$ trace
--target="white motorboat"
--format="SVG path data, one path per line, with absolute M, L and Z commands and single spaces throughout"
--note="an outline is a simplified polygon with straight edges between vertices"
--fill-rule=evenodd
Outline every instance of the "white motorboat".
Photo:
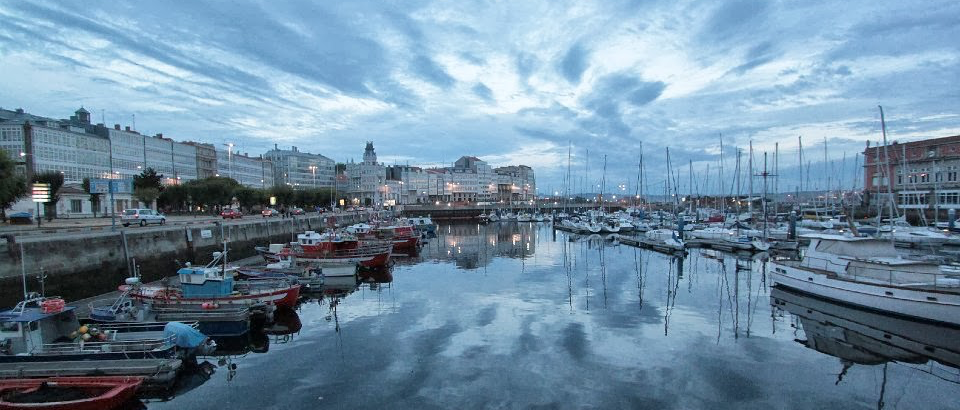
M 617 233 L 621 231 L 619 223 L 615 220 L 608 220 L 606 221 L 598 221 L 597 224 L 600 225 L 601 232 L 606 233 Z
M 674 230 L 668 229 L 653 229 L 649 230 L 644 234 L 646 238 L 651 240 L 662 241 L 668 239 L 674 238 L 676 234 Z
M 499 222 L 501 219 L 499 215 L 495 212 L 491 212 L 488 216 L 487 214 L 487 221 L 490 222 Z
M 734 230 L 721 227 L 706 227 L 708 228 L 690 231 L 689 235 L 695 238 L 701 239 L 724 240 L 736 236 L 736 231 Z
M 516 220 L 519 222 L 531 222 L 532 218 L 530 214 L 525 212 L 521 212 L 516 215 Z
M 872 309 L 921 319 L 960 325 L 960 268 L 953 265 L 940 265 L 930 262 L 900 258 L 890 242 L 872 238 L 822 234 L 804 236 L 811 241 L 801 261 L 771 261 L 772 269 L 771 275 L 776 284 L 821 297 Z
M 883 235 L 892 235 L 895 242 L 912 245 L 925 246 L 939 246 L 944 244 L 951 240 L 950 236 L 934 228 L 897 226 L 889 233 Z

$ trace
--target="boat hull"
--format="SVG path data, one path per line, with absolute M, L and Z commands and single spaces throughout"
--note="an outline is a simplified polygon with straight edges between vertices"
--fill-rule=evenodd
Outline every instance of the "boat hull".
M 138 299 L 144 302 L 180 306 L 194 306 L 209 303 L 246 306 L 263 304 L 289 307 L 294 308 L 299 295 L 300 285 L 294 285 L 289 287 L 270 291 L 266 291 L 222 297 L 188 298 L 178 297 L 162 292 L 149 292 L 131 293 L 131 298 Z
M 58 410 L 95 410 L 116 408 L 133 398 L 144 379 L 140 377 L 58 377 L 43 379 L 24 379 L 0 380 L 0 397 L 5 397 L 18 392 L 28 394 L 41 394 L 42 389 L 49 390 L 53 389 L 66 391 L 71 390 L 83 392 L 93 397 L 75 400 L 34 402 L 10 402 L 0 398 L 0 410 L 29 409 Z
M 897 315 L 960 326 L 960 293 L 931 290 L 912 289 L 904 287 L 860 282 L 839 278 L 777 262 L 771 262 L 771 277 L 776 284 L 787 288 L 832 300 Z

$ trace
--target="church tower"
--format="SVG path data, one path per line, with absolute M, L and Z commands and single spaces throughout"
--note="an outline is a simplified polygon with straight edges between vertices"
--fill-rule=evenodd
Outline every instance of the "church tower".
M 372 142 L 368 141 L 366 144 L 365 151 L 363 155 L 363 159 L 364 163 L 371 164 L 376 164 L 377 158 Z

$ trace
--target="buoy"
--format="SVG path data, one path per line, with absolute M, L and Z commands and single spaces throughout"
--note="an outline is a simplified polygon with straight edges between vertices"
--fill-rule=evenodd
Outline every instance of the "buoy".
M 70 333 L 69 336 L 70 339 L 76 339 L 78 335 L 78 332 L 76 331 L 74 331 Z
M 85 334 L 88 332 L 88 328 L 86 325 L 82 325 L 78 330 L 79 333 L 81 334 Z
M 96 335 L 97 340 L 102 341 L 108 340 L 107 339 L 107 335 L 103 333 Z
M 84 333 L 86 334 L 82 334 L 81 339 L 85 341 L 89 341 L 91 338 L 91 336 L 92 335 Z

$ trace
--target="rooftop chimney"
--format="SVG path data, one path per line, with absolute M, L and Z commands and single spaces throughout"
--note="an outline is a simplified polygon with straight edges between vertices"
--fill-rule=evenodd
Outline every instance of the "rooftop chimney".
M 161 139 L 163 138 L 163 134 L 162 133 L 158 133 L 154 136 L 157 138 Z
M 131 131 L 131 127 L 129 126 L 125 126 L 125 131 L 129 132 Z
M 25 111 L 21 108 L 18 108 L 14 111 L 18 114 L 23 114 L 24 112 Z
M 292 152 L 298 152 L 298 150 L 296 146 L 292 146 L 291 148 Z
M 119 130 L 121 129 L 120 124 L 114 124 L 114 128 L 115 130 Z

